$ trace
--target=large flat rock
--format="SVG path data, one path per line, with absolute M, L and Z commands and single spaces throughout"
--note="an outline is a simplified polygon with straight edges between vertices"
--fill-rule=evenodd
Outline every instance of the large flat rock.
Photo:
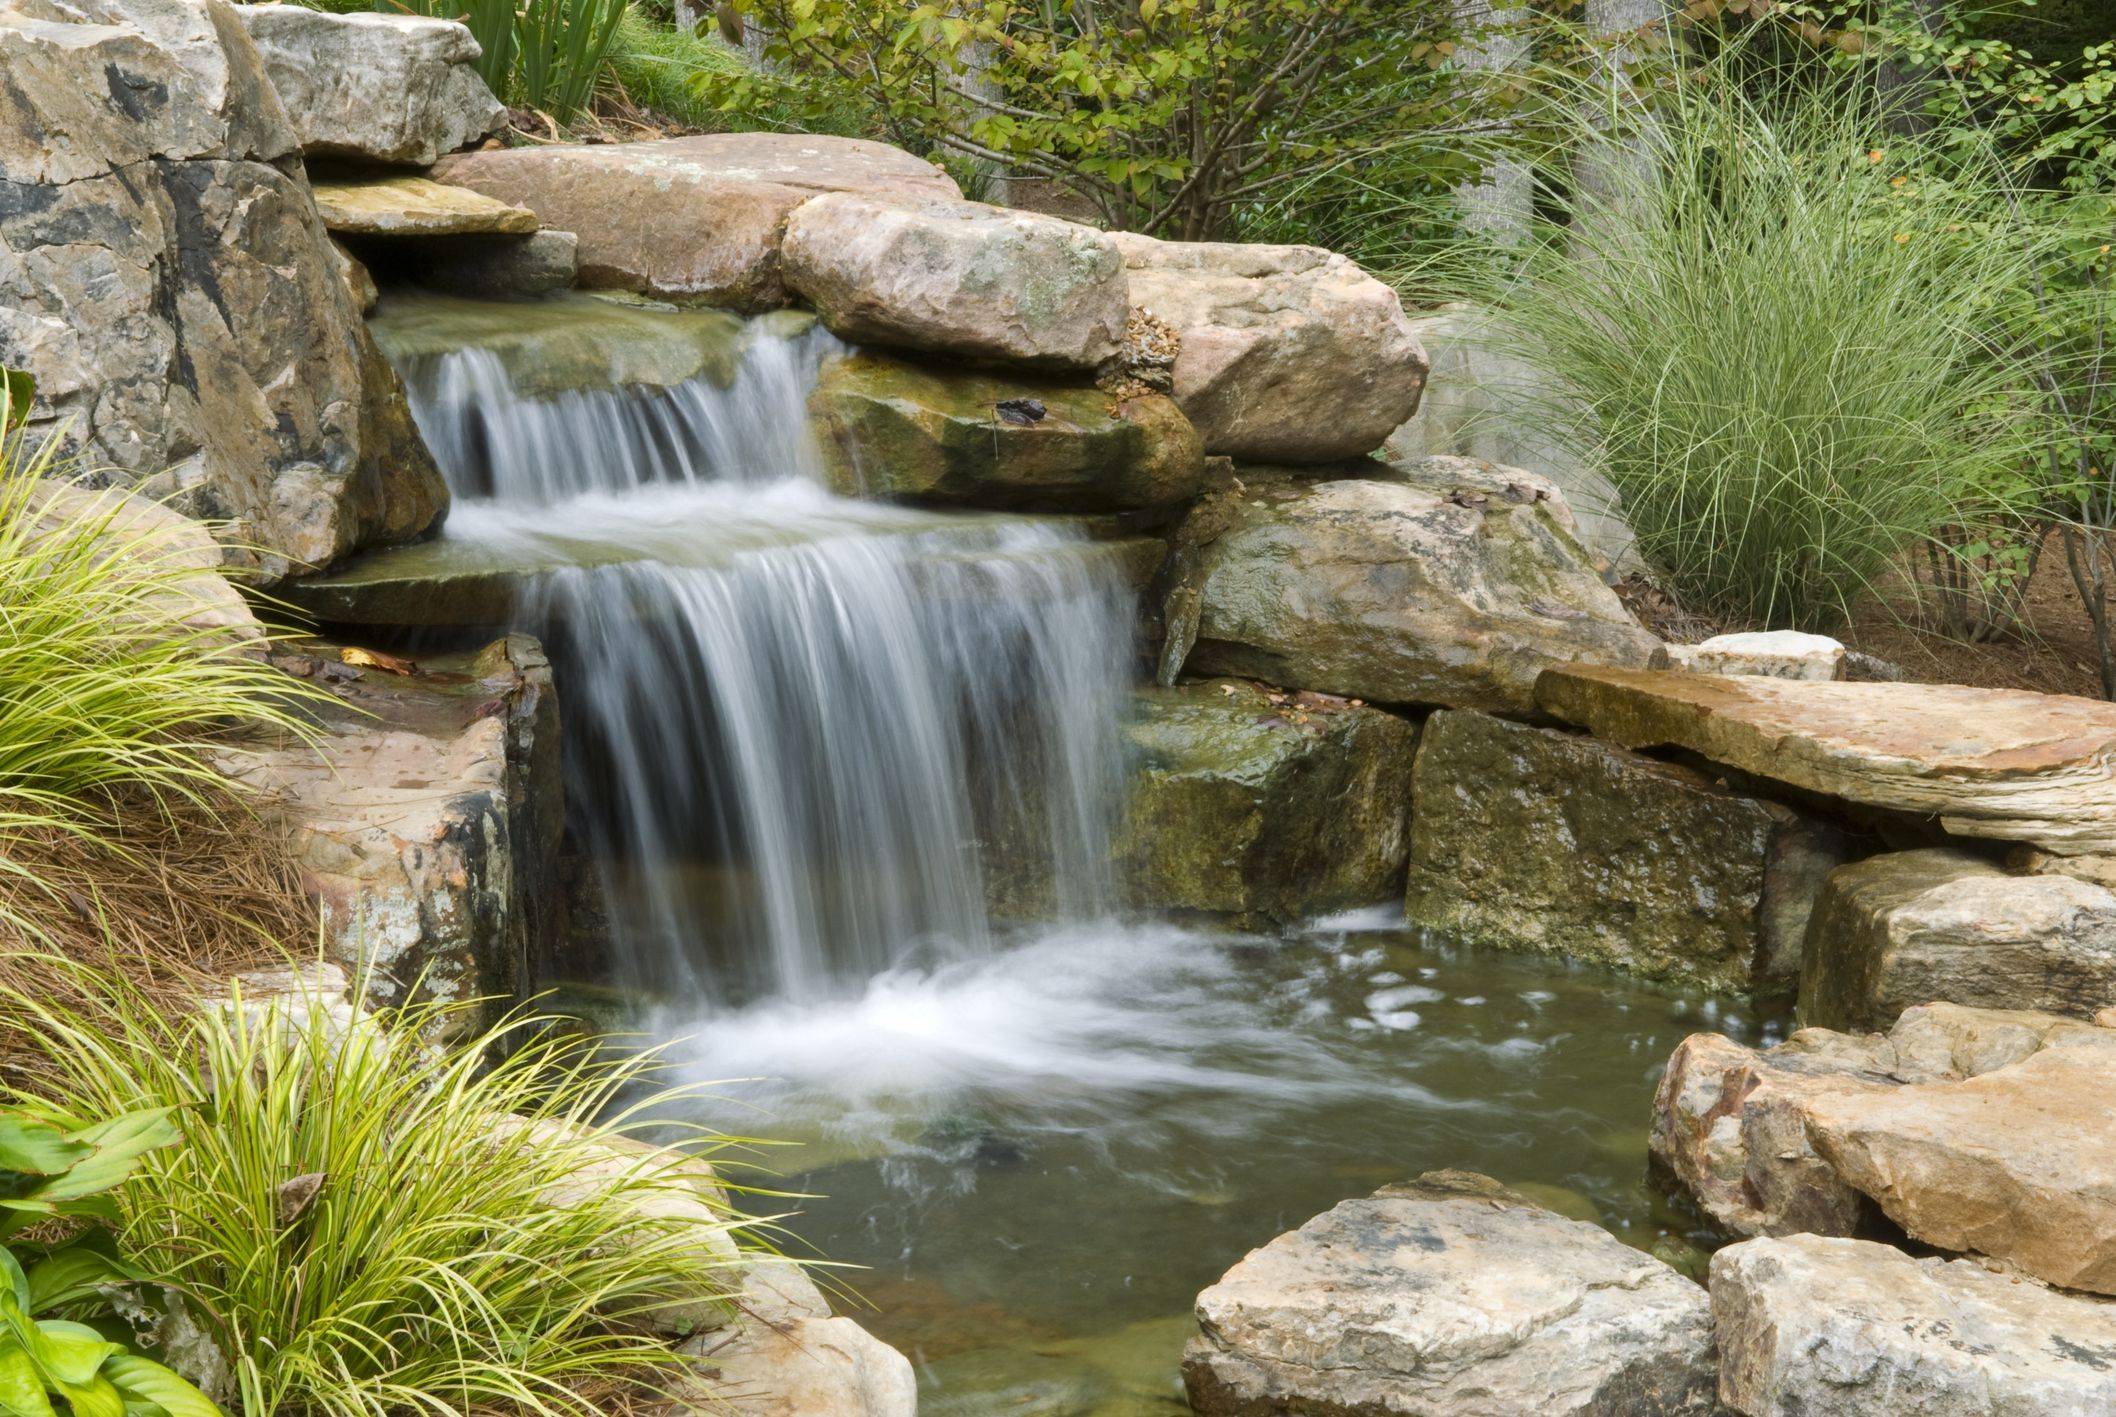
M 825 192 L 856 192 L 909 199 L 961 197 L 955 183 L 934 165 L 885 144 L 815 135 L 746 133 L 710 135 L 625 144 L 561 145 L 453 155 L 434 165 L 433 177 L 533 210 L 544 225 L 577 234 L 580 283 L 590 287 L 614 288 L 753 312 L 780 307 L 789 299 L 780 268 L 780 239 L 786 220 L 798 205 Z
M 1406 855 L 1412 767 L 1419 734 L 1416 725 L 1393 714 L 1315 695 L 1273 694 L 1243 680 L 1218 680 L 1139 692 L 1125 733 L 1133 760 L 1123 821 L 1114 847 L 1120 878 L 1133 905 L 1158 912 L 1181 911 L 1286 923 L 1382 901 L 1399 889 Z
M 870 353 L 834 360 L 823 369 L 808 404 L 829 480 L 836 491 L 929 504 L 1060 511 L 1112 511 L 1167 507 L 1195 497 L 1203 487 L 1206 467 L 1196 432 L 1168 397 L 1147 392 L 1119 400 L 1092 385 L 924 367 Z
M 1203 1417 L 1290 1413 L 1335 1417 L 1505 1417 L 1610 1414 L 1711 1414 L 1714 1382 L 1706 1292 L 1659 1261 L 1627 1247 L 1599 1228 L 1543 1210 L 1484 1177 L 1442 1171 L 1341 1204 L 1250 1254 L 1198 1297 L 1200 1334 L 1184 1352 L 1184 1376 L 1194 1410 Z
M 1577 665 L 1548 672 L 1535 688 L 1536 707 L 1629 748 L 1679 748 L 1748 773 L 1864 805 L 1931 817 L 1957 835 L 2028 843 L 2065 856 L 2116 852 L 2116 704 L 2023 691 L 1902 683 L 1820 683 Z
M 1928 1246 L 1998 1258 L 2053 1283 L 2105 1293 L 2116 1287 L 2116 1030 L 2045 1014 L 1933 1004 L 1910 1009 L 1885 1036 L 1803 1029 L 1781 1046 L 1757 1052 L 1710 1033 L 1686 1039 L 1669 1062 L 1658 1091 L 1651 1147 L 1655 1161 L 1720 1225 L 1741 1234 L 1865 1234 L 1882 1218 Z
M 527 209 L 417 176 L 397 176 L 349 182 L 316 183 L 314 187 L 315 202 L 327 229 L 339 235 L 404 238 L 534 233 L 539 225 L 536 215 Z
M 263 61 L 230 7 L 217 0 L 86 0 L 81 5 L 14 8 L 0 23 L 0 364 L 37 376 L 36 435 L 58 430 L 68 451 L 104 477 L 175 501 L 185 514 L 229 523 L 227 539 L 248 549 L 271 579 L 336 561 L 360 547 L 416 537 L 446 510 L 446 489 L 407 414 L 401 387 L 368 338 L 299 166 L 297 136 L 271 89 Z
M 422 166 L 505 127 L 507 112 L 473 67 L 482 52 L 468 28 L 452 20 L 415 15 L 365 12 L 337 14 L 297 4 L 240 4 L 234 9 L 264 59 L 266 72 L 307 156 L 345 158 L 374 163 Z
M 1124 335 L 1128 309 L 1124 262 L 1112 240 L 1099 230 L 1054 218 L 943 197 L 910 200 L 901 194 L 829 193 L 799 205 L 787 220 L 781 252 L 785 283 L 809 301 L 833 333 L 853 342 L 880 344 L 977 361 L 995 361 L 1063 371 L 1090 372 L 1114 356 Z
M 1989 1417 L 1993 1414 L 2082 1417 L 2116 1410 L 2116 1304 L 2059 1293 L 1968 1262 L 1913 1258 L 1892 1247 L 1854 1240 L 1801 1237 L 1753 1240 L 1721 1250 L 1711 1262 L 1710 1284 L 1723 1402 L 1745 1417 L 1867 1417 L 1871 1414 L 1916 1413 L 1923 1417 Z
M 1394 291 L 1342 256 L 1311 246 L 1165 242 L 1128 232 L 1111 235 L 1128 266 L 1131 303 L 1176 329 L 1181 341 L 1173 366 L 1174 396 L 1204 436 L 1207 452 L 1262 462 L 1315 463 L 1360 456 L 1376 449 L 1416 410 L 1427 372 L 1427 360 Z
M 1570 518 L 1546 484 L 1491 488 L 1492 469 L 1460 459 L 1437 458 L 1396 465 L 1381 477 L 1265 485 L 1233 509 L 1227 528 L 1199 553 L 1200 615 L 1190 672 L 1237 675 L 1389 704 L 1417 704 L 1516 712 L 1529 708 L 1536 676 L 1549 667 L 1577 662 L 1643 665 L 1659 642 L 1636 623 L 1600 578 L 1572 531 Z
M 1816 909 L 1801 974 L 1800 1015 L 1807 1024 L 1836 1029 L 1886 1028 L 1906 1007 L 1937 1000 L 1989 1008 L 2039 1010 L 2087 1019 L 2116 1002 L 2116 893 L 2104 885 L 2063 875 L 2019 875 L 1959 850 L 1936 848 L 1885 854 L 1842 867 L 1828 877 Z
M 1798 975 L 1810 912 L 1826 872 L 1844 859 L 1839 834 L 1780 804 L 1739 793 L 1693 769 L 1650 759 L 1582 735 L 1449 710 L 1429 718 L 1417 761 L 1407 905 L 1411 925 L 1503 948 L 1559 955 L 1736 993 L 1760 987 L 1790 992 Z

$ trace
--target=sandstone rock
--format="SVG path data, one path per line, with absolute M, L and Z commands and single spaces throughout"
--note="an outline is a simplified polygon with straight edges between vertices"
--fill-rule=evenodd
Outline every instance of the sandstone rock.
M 1185 1350 L 1184 1374 L 1193 1407 L 1203 1417 L 1296 1413 L 1349 1417 L 1516 1417 L 1522 1414 L 1704 1414 L 1713 1411 L 1712 1346 L 1704 1290 L 1590 1224 L 1561 1218 L 1481 1177 L 1443 1171 L 1342 1204 L 1248 1255 L 1197 1300 L 1201 1335 Z
M 504 236 L 487 239 L 450 239 L 421 243 L 408 256 L 408 266 L 418 283 L 430 289 L 463 296 L 492 300 L 541 295 L 572 287 L 578 271 L 578 239 L 570 232 L 543 230 L 524 236 Z
M 1532 473 L 1556 486 L 1579 519 L 1582 542 L 1597 560 L 1618 568 L 1636 564 L 1635 535 L 1623 517 L 1620 494 L 1583 456 L 1537 432 L 1524 414 L 1560 395 L 1550 374 L 1496 347 L 1486 314 L 1475 307 L 1457 304 L 1409 317 L 1409 327 L 1427 354 L 1431 366 L 1426 389 L 1415 413 L 1390 436 L 1383 449 L 1391 459 L 1447 455 L 1470 458 Z
M 1059 370 L 1091 371 L 1116 354 L 1128 314 L 1125 263 L 1110 238 L 1092 228 L 1048 217 L 942 197 L 909 202 L 894 196 L 835 192 L 801 204 L 787 220 L 781 254 L 785 283 L 813 304 L 826 326 L 843 338 L 983 361 L 999 361 Z
M 1819 683 L 1579 666 L 1551 671 L 1536 686 L 1535 703 L 1543 711 L 1627 747 L 1677 747 L 1748 773 L 1872 807 L 1930 816 L 1956 835 L 2025 842 L 2065 856 L 2116 851 L 2116 704 L 2023 691 L 1906 683 Z
M 1204 436 L 1207 452 L 1263 462 L 1322 463 L 1372 452 L 1416 409 L 1426 375 L 1426 359 L 1394 292 L 1343 257 L 1314 247 L 1162 242 L 1132 233 L 1111 234 L 1129 269 L 1131 302 L 1176 327 L 1182 342 L 1173 370 L 1175 398 Z
M 1801 979 L 1800 1014 L 1804 1024 L 1839 1029 L 1884 1027 L 1906 1008 L 1927 1000 L 1992 1008 L 2036 1010 L 2087 1018 L 2116 1001 L 2116 891 L 2064 875 L 2014 876 L 1979 858 L 1947 848 L 1885 854 L 1833 871 L 1816 910 Z
M 827 474 L 837 491 L 938 504 L 1065 511 L 1116 510 L 1167 506 L 1193 498 L 1204 483 L 1204 462 L 1196 432 L 1167 397 L 1147 393 L 1119 401 L 1097 388 L 923 368 L 866 353 L 827 364 L 809 403 Z
M 1264 488 L 1241 505 L 1230 528 L 1201 553 L 1202 610 L 1190 671 L 1240 675 L 1379 702 L 1520 711 L 1528 706 L 1536 675 L 1549 666 L 1576 661 L 1642 665 L 1656 646 L 1593 571 L 1551 500 L 1514 501 L 1461 490 L 1449 459 L 1396 468 L 1392 480 L 1344 480 Z
M 1844 672 L 1847 651 L 1841 643 L 1829 637 L 1784 630 L 1720 635 L 1694 645 L 1666 645 L 1669 667 L 1702 673 L 1725 675 L 1753 675 L 1794 680 L 1826 681 L 1849 677 Z
M 313 189 L 317 208 L 328 230 L 343 235 L 391 238 L 533 233 L 539 228 L 535 214 L 527 209 L 492 199 L 464 188 L 449 186 L 418 176 L 397 176 L 349 182 L 316 183 Z
M 1696 1035 L 1679 1046 L 1659 1085 L 1651 1147 L 1654 1158 L 1717 1222 L 1741 1234 L 1862 1234 L 1882 1215 L 1916 1239 L 1944 1249 L 1976 1250 L 2070 1287 L 2101 1288 L 2116 1279 L 2116 1136 L 2110 1080 L 2116 1076 L 2116 1031 L 2047 1014 L 1932 1004 L 1907 1010 L 1885 1037 L 1803 1029 L 1779 1047 L 1757 1053 L 1716 1035 Z
M 325 715 L 318 743 L 226 753 L 225 769 L 260 794 L 260 810 L 295 840 L 305 887 L 319 899 L 329 956 L 357 974 L 371 969 L 370 988 L 378 1002 L 392 1002 L 416 979 L 435 997 L 510 996 L 526 987 L 545 932 L 557 929 L 549 896 L 563 814 L 558 774 L 556 705 L 548 665 L 533 639 L 511 635 L 444 683 L 370 670 L 337 690 L 346 708 Z
M 908 1360 L 846 1317 L 802 1317 L 751 1320 L 692 1340 L 683 1350 L 694 1358 L 704 1374 L 669 1407 L 649 1410 L 651 1417 L 672 1417 L 698 1410 L 698 1404 L 739 1417 L 912 1417 L 918 1411 L 916 1378 Z
M 1689 768 L 1659 762 L 1574 734 L 1452 710 L 1432 715 L 1418 753 L 1406 915 L 1412 925 L 1500 947 L 1558 954 L 1732 992 L 1773 985 L 1789 989 L 1798 972 L 1809 915 L 1825 874 L 1844 859 L 1839 835 L 1781 805 L 1738 793 Z
M 1194 911 L 1286 923 L 1386 899 L 1400 887 L 1418 727 L 1394 715 L 1315 695 L 1285 696 L 1275 705 L 1265 691 L 1244 681 L 1221 680 L 1139 692 L 1126 735 L 1135 760 L 1115 854 L 1120 878 L 1134 905 L 1156 911 Z
M 1800 1236 L 1749 1241 L 1720 1251 L 1711 1262 L 1711 1306 L 1720 1351 L 1720 1399 L 1744 1417 L 1858 1417 L 1878 1413 L 1916 1413 L 1931 1417 L 1985 1417 L 1996 1413 L 2083 1417 L 2116 1409 L 2116 1304 L 2060 1294 L 1968 1262 L 1912 1258 L 1891 1247 L 1852 1240 Z
M 799 134 L 743 133 L 600 145 L 561 145 L 455 155 L 436 163 L 432 176 L 535 211 L 543 224 L 578 234 L 581 284 L 697 301 L 751 312 L 776 308 L 788 300 L 779 263 L 780 233 L 788 216 L 802 201 L 832 191 L 864 192 L 907 199 L 961 196 L 953 181 L 933 165 L 882 143 Z
M 455 21 L 411 15 L 363 12 L 336 14 L 295 4 L 241 4 L 234 9 L 262 56 L 268 77 L 293 126 L 305 155 L 422 166 L 505 127 L 506 111 L 473 67 L 481 52 L 469 29 Z
M 63 424 L 70 452 L 157 497 L 177 491 L 184 513 L 232 523 L 229 539 L 258 550 L 267 579 L 335 561 L 360 546 L 416 537 L 445 510 L 446 491 L 404 408 L 401 389 L 368 340 L 297 165 L 295 136 L 242 27 L 221 0 L 87 0 L 69 7 L 33 0 L 0 20 L 0 359 L 38 377 L 38 423 Z

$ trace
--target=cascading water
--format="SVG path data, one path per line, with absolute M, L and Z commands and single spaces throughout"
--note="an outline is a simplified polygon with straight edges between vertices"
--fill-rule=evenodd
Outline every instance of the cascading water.
M 692 998 L 816 998 L 853 989 L 894 964 L 984 955 L 992 947 L 988 900 L 1003 873 L 1035 877 L 1049 903 L 1074 916 L 1104 904 L 1104 824 L 1118 763 L 1115 735 L 1128 652 L 1128 592 L 1093 546 L 1060 524 L 996 518 L 946 518 L 832 497 L 822 490 L 804 407 L 817 365 L 835 346 L 825 333 L 751 325 L 722 379 L 704 372 L 662 388 L 608 387 L 527 396 L 501 353 L 473 347 L 400 357 L 415 416 L 460 498 L 451 534 L 502 539 L 563 534 L 583 563 L 537 577 L 521 612 L 550 639 L 564 685 L 577 834 L 599 865 L 617 961 L 630 983 Z M 377 333 L 391 346 L 391 313 L 385 309 Z

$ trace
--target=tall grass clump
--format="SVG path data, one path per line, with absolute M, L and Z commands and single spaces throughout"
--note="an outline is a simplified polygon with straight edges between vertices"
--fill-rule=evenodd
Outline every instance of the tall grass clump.
M 725 1299 L 746 1227 L 693 1166 L 614 1142 L 675 1094 L 653 1089 L 654 1055 L 612 1056 L 600 1040 L 566 1036 L 522 1016 L 483 1031 L 473 1026 L 479 1002 L 414 1002 L 384 1025 L 305 998 L 219 1003 L 172 1018 L 113 979 L 97 1002 L 59 1008 L 21 994 L 7 1003 L 31 1014 L 64 1111 L 88 1118 L 164 1108 L 181 1134 L 177 1144 L 152 1153 L 115 1190 L 118 1248 L 128 1262 L 170 1286 L 185 1317 L 211 1341 L 189 1372 L 249 1417 L 365 1417 L 492 1412 L 590 1417 L 685 1364 L 653 1323 Z
M 1891 128 L 1881 104 L 1842 83 L 1786 84 L 1764 101 L 1710 66 L 1671 81 L 1643 113 L 1576 95 L 1574 184 L 1547 197 L 1563 221 L 1539 251 L 1491 290 L 1497 343 L 1554 377 L 1553 391 L 1518 397 L 1539 435 L 1588 454 L 1615 485 L 1642 552 L 1687 603 L 1743 624 L 1811 628 L 1839 623 L 1862 596 L 1924 555 L 1981 558 L 2047 494 L 2031 473 L 2047 435 L 2033 384 L 2017 356 L 2032 309 L 2037 242 L 1978 163 Z

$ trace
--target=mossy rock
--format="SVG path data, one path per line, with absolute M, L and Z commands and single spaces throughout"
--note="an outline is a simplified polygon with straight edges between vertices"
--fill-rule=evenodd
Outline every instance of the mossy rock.
M 1390 898 L 1400 889 L 1407 853 L 1412 774 L 1419 729 L 1412 722 L 1384 711 L 1314 695 L 1282 694 L 1243 680 L 1225 679 L 1139 692 L 1125 735 L 1135 759 L 1115 855 L 1129 899 L 1141 909 L 1222 916 L 1253 923 L 1289 923 Z
M 865 352 L 827 365 L 809 404 L 830 483 L 841 492 L 937 505 L 1058 511 L 1121 511 L 1169 506 L 1197 496 L 1204 486 L 1204 459 L 1198 434 L 1170 399 L 1155 393 L 1120 400 L 1097 387 L 967 370 L 927 367 Z

